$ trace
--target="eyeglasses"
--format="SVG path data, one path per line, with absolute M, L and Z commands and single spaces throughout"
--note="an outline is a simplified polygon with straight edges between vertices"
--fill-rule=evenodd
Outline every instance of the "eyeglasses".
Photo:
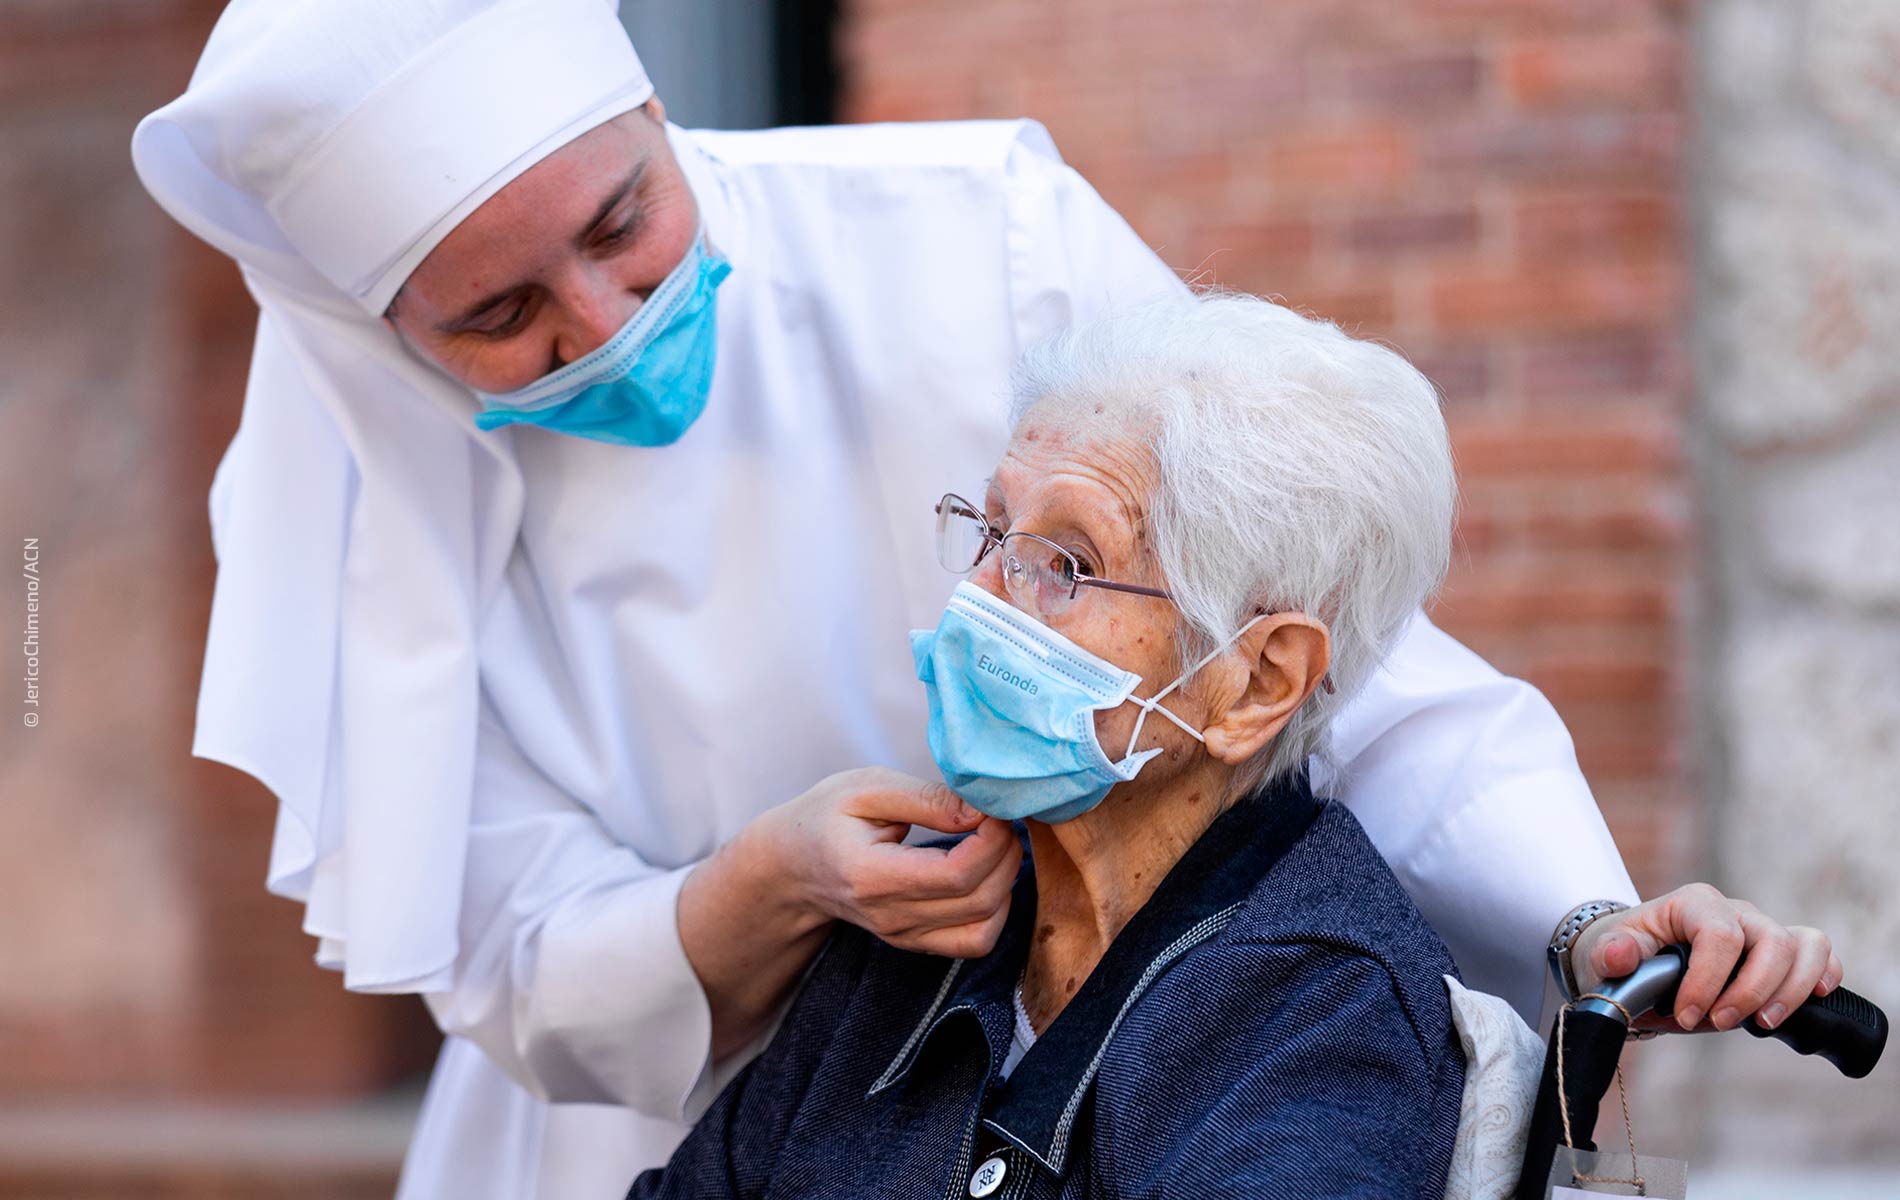
M 980 508 L 955 493 L 946 493 L 936 506 L 938 559 L 945 568 L 960 575 L 974 571 L 993 549 L 1001 549 L 1003 579 L 1012 599 L 1025 610 L 1045 619 L 1062 613 L 1075 600 L 1081 588 L 1089 587 L 1172 600 L 1165 590 L 1103 579 L 1088 574 L 1070 551 L 1036 534 L 1014 531 L 998 534 Z

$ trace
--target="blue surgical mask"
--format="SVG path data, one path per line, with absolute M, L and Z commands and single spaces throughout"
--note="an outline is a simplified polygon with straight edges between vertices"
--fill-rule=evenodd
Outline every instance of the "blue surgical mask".
M 910 639 L 918 677 L 927 687 L 929 707 L 928 744 L 947 785 L 980 812 L 1008 820 L 1033 819 L 1053 823 L 1071 820 L 1098 805 L 1116 783 L 1130 781 L 1161 749 L 1134 752 L 1148 713 L 1159 714 L 1202 742 L 1202 734 L 1158 703 L 1220 654 L 1261 617 L 1257 617 L 1151 698 L 1134 696 L 1142 678 L 1096 656 L 1044 624 L 967 581 L 958 585 L 936 630 L 913 631 Z M 1144 708 L 1120 760 L 1110 760 L 1096 736 L 1094 714 L 1129 702 Z
M 518 390 L 503 394 L 477 393 L 485 408 L 474 420 L 484 431 L 515 423 L 534 424 L 566 434 L 623 445 L 661 447 L 677 441 L 705 409 L 717 351 L 715 289 L 730 272 L 729 264 L 706 244 L 702 233 L 695 237 L 687 253 L 620 330 L 594 351 Z

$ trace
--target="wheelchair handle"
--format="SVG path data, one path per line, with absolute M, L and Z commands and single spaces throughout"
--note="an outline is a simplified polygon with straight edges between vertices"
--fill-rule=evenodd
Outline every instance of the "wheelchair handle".
M 1845 988 L 1838 988 L 1824 996 L 1810 998 L 1772 1029 L 1761 1026 L 1752 1016 L 1741 1026 L 1757 1038 L 1772 1037 L 1803 1055 L 1815 1055 L 1829 1062 L 1849 1078 L 1865 1078 L 1882 1056 L 1889 1032 L 1889 1021 L 1883 1010 L 1865 998 Z M 1665 1016 L 1671 1014 L 1681 971 L 1685 971 L 1690 947 L 1679 944 L 1666 947 L 1652 963 L 1667 957 L 1679 963 L 1675 980 L 1658 993 L 1653 1009 Z
M 1688 945 L 1669 945 L 1624 978 L 1600 984 L 1597 993 L 1617 1002 L 1594 999 L 1579 1001 L 1563 1023 L 1564 1089 L 1575 1146 L 1594 1151 L 1593 1135 L 1600 1103 L 1614 1079 L 1627 1033 L 1627 1022 L 1653 1010 L 1669 1016 L 1690 955 Z M 1743 1025 L 1756 1037 L 1774 1037 L 1802 1054 L 1822 1057 L 1850 1078 L 1866 1077 L 1882 1056 L 1889 1029 L 1888 1017 L 1879 1007 L 1847 989 L 1837 988 L 1826 996 L 1808 1000 L 1771 1031 L 1750 1018 Z M 1516 1196 L 1525 1200 L 1541 1199 L 1555 1150 L 1564 1136 L 1556 1076 L 1558 1041 L 1553 1026 L 1528 1137 Z

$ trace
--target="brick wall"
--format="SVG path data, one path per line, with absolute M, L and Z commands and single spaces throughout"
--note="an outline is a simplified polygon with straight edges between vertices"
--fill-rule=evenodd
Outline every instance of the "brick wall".
M 1681 688 L 1690 514 L 1681 438 L 1687 403 L 1682 191 L 1684 4 L 1631 0 L 859 0 L 847 5 L 842 47 L 846 120 L 1032 116 L 1047 124 L 1066 156 L 1173 266 L 1216 284 L 1270 294 L 1398 346 L 1443 390 L 1465 491 L 1456 560 L 1434 618 L 1498 665 L 1540 685 L 1561 711 L 1638 885 L 1649 891 L 1694 869 Z
M 27 0 L 0 10 L 0 276 L 12 281 L 0 309 L 0 547 L 15 555 L 23 537 L 39 538 L 44 578 L 45 706 L 38 728 L 26 729 L 10 707 L 0 733 L 0 1110 L 111 1095 L 164 1098 L 352 1095 L 427 1064 L 435 1033 L 418 1001 L 353 996 L 313 964 L 299 909 L 262 889 L 275 804 L 254 780 L 187 754 L 214 571 L 204 502 L 218 457 L 236 428 L 256 313 L 232 265 L 172 224 L 137 184 L 126 148 L 136 120 L 180 90 L 221 6 L 219 0 Z M 1 1196 L 18 1178 L 0 1170 Z

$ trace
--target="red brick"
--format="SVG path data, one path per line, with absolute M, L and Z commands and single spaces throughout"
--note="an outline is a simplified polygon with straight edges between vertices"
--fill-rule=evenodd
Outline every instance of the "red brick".
M 1649 253 L 1671 254 L 1682 241 L 1676 198 L 1666 193 L 1610 194 L 1562 193 L 1527 196 L 1517 203 L 1515 217 L 1516 243 L 1522 260 L 1544 262 L 1556 257 L 1630 258 Z
M 1671 475 L 1654 467 L 1632 471 L 1613 471 L 1587 467 L 1575 472 L 1545 471 L 1498 475 L 1465 468 L 1460 515 L 1460 532 L 1474 543 L 1488 547 L 1545 548 L 1556 550 L 1676 552 L 1687 536 L 1686 502 Z
M 1482 403 L 1490 396 L 1494 372 L 1491 351 L 1487 346 L 1466 344 L 1459 346 L 1400 346 L 1408 359 L 1436 386 L 1446 405 L 1472 405 Z
M 1477 99 L 1484 76 L 1483 64 L 1478 55 L 1468 49 L 1426 54 L 1406 53 L 1350 56 L 1340 67 L 1340 86 L 1347 103 L 1357 108 L 1401 111 L 1411 114 L 1435 108 L 1447 108 L 1468 104 Z
M 1683 126 L 1680 112 L 1661 110 L 1585 114 L 1503 116 L 1489 113 L 1428 128 L 1423 134 L 1419 158 L 1421 171 L 1457 175 L 1474 174 L 1512 180 L 1621 182 L 1648 185 L 1660 177 L 1671 177 L 1679 166 Z
M 1680 439 L 1675 427 L 1665 422 L 1641 425 L 1611 420 L 1563 420 L 1482 419 L 1473 417 L 1452 420 L 1453 446 L 1461 476 L 1544 474 L 1563 471 L 1602 472 L 1653 470 L 1663 474 L 1680 467 Z
M 1285 59 L 1255 59 L 1246 73 L 1195 71 L 1164 77 L 1143 90 L 1144 105 L 1138 121 L 1153 134 L 1157 129 L 1171 138 L 1226 145 L 1233 132 L 1230 122 L 1211 118 L 1212 114 L 1268 114 L 1303 110 L 1309 99 L 1311 68 L 1305 60 L 1296 57 Z M 1166 143 L 1155 142 L 1154 149 L 1164 150 Z
M 1296 129 L 1269 137 L 1258 162 L 1277 193 L 1291 194 L 1389 191 L 1410 176 L 1413 163 L 1413 143 L 1400 129 L 1387 125 L 1375 124 L 1305 131 Z
M 1671 328 L 1636 332 L 1619 332 L 1537 340 L 1522 348 L 1520 384 L 1527 399 L 1584 403 L 1607 396 L 1681 391 L 1684 353 L 1681 331 Z
M 1672 664 L 1654 658 L 1619 662 L 1547 663 L 1533 671 L 1529 680 L 1561 709 L 1567 703 L 1581 701 L 1606 701 L 1639 704 L 1654 704 L 1664 699 L 1675 681 Z
M 1303 218 L 1281 219 L 1268 218 L 1256 221 L 1198 226 L 1190 233 L 1190 243 L 1201 258 L 1195 263 L 1213 273 L 1213 282 L 1222 282 L 1227 264 L 1244 263 L 1256 268 L 1283 270 L 1303 268 L 1311 258 L 1314 244 L 1312 223 Z
M 1644 27 L 1680 22 L 1680 10 L 1689 0 L 1407 0 L 1416 11 L 1445 22 L 1459 21 L 1483 30 L 1519 28 L 1556 28 L 1581 27 L 1598 29 L 1611 24 Z
M 1621 32 L 1608 35 L 1593 34 L 1519 39 L 1507 44 L 1500 53 L 1500 75 L 1510 96 L 1523 108 L 1649 107 L 1672 102 L 1679 88 L 1684 48 L 1679 38 L 1647 32 Z
M 1507 627 L 1592 625 L 1622 626 L 1663 624 L 1672 616 L 1673 581 L 1665 578 L 1639 582 L 1601 583 L 1584 577 L 1543 580 L 1511 579 L 1508 574 L 1495 573 L 1493 578 L 1464 575 L 1441 601 L 1462 625 Z
M 1375 259 L 1422 254 L 1470 253 L 1476 246 L 1479 233 L 1479 217 L 1475 206 L 1462 205 L 1442 208 L 1375 211 L 1349 217 L 1343 222 L 1342 241 L 1349 251 Z
M 1330 287 L 1288 282 L 1284 290 L 1273 293 L 1295 310 L 1333 322 L 1348 332 L 1368 336 L 1378 336 L 1390 331 L 1395 319 L 1395 298 L 1390 287 L 1381 283 L 1354 287 Z
M 1488 268 L 1439 276 L 1430 286 L 1430 310 L 1435 329 L 1483 337 L 1522 331 L 1593 330 L 1638 327 L 1680 319 L 1684 284 L 1682 268 L 1676 263 L 1636 262 L 1575 265 L 1560 269 L 1537 263 L 1521 273 L 1499 273 Z

